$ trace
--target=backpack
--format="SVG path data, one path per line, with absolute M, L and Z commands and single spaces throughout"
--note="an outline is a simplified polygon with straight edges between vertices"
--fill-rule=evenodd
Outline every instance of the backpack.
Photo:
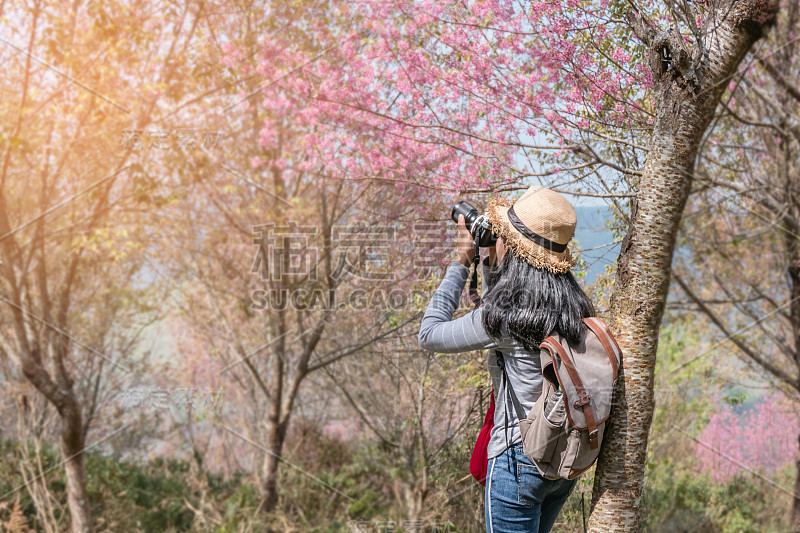
M 524 452 L 546 479 L 575 479 L 592 466 L 598 457 L 606 430 L 610 424 L 618 369 L 622 356 L 618 343 L 604 322 L 597 317 L 583 318 L 586 327 L 578 345 L 569 345 L 560 334 L 548 336 L 539 346 L 543 381 L 542 393 L 526 416 L 508 379 L 503 362 L 502 353 L 498 352 L 498 364 L 502 370 L 502 376 L 518 417 Z M 561 392 L 565 416 L 559 421 L 558 412 L 553 403 L 558 396 L 557 391 Z

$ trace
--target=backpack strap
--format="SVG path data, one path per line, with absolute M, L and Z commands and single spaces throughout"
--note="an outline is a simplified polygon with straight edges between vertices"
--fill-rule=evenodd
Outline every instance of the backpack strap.
M 577 393 L 578 397 L 572 405 L 577 409 L 582 409 L 586 420 L 589 433 L 590 448 L 595 450 L 598 446 L 598 430 L 593 411 L 591 407 L 590 398 L 571 359 L 567 354 L 562 345 L 555 337 L 551 336 L 543 341 L 552 346 L 556 350 L 572 381 Z
M 621 354 L 621 350 L 605 324 L 600 320 L 595 317 L 583 318 L 584 323 L 593 331 L 600 341 L 608 357 L 611 364 L 614 382 L 616 382 L 618 373 L 618 363 L 616 353 L 610 344 L 613 342 L 616 347 L 618 352 Z
M 603 320 L 598 317 L 589 317 L 583 319 L 585 324 L 593 331 L 600 341 L 608 356 L 612 368 L 613 384 L 616 386 L 618 375 L 619 362 L 621 363 L 622 351 L 615 338 Z M 616 395 L 616 389 L 612 394 L 612 409 L 614 404 Z M 609 417 L 609 424 L 612 423 L 613 411 Z M 619 361 L 618 360 L 616 354 L 619 353 Z M 611 346 L 612 342 L 616 350 Z
M 510 397 L 519 421 L 526 419 L 526 415 L 522 406 L 517 397 L 509 379 L 505 367 L 505 361 L 503 353 L 499 350 L 495 350 L 497 355 L 497 363 L 502 371 L 504 381 L 505 381 L 507 393 Z

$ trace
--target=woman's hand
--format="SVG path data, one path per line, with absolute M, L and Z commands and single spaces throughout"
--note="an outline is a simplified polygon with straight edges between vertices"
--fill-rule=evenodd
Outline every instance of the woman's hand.
M 464 216 L 460 214 L 458 218 L 457 250 L 458 256 L 457 261 L 469 268 L 475 255 L 475 249 L 474 238 L 469 232 L 465 224 Z

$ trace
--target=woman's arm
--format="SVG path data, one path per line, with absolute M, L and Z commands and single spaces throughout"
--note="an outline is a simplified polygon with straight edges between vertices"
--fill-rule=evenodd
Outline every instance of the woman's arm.
M 498 343 L 485 332 L 482 323 L 482 307 L 452 321 L 453 314 L 458 307 L 460 298 L 470 272 L 469 268 L 454 260 L 448 269 L 443 280 L 435 292 L 427 308 L 421 323 L 418 339 L 421 348 L 439 353 L 456 353 L 479 349 L 496 348 Z

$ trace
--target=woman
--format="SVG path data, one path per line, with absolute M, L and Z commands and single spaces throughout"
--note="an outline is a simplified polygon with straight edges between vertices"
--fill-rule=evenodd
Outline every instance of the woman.
M 484 261 L 484 281 L 489 287 L 484 296 L 484 305 L 457 319 L 452 319 L 468 276 L 475 251 L 473 241 L 461 215 L 458 222 L 458 258 L 449 267 L 443 280 L 431 299 L 421 323 L 419 342 L 423 349 L 443 353 L 453 353 L 489 348 L 488 365 L 496 397 L 494 419 L 488 447 L 489 460 L 485 493 L 486 531 L 492 533 L 526 532 L 543 533 L 549 532 L 577 480 L 547 480 L 523 453 L 517 416 L 505 387 L 498 361 L 499 351 L 511 385 L 525 411 L 530 410 L 542 391 L 542 378 L 538 345 L 550 334 L 557 331 L 570 342 L 578 342 L 584 326 L 581 319 L 594 315 L 594 307 L 570 271 L 575 262 L 567 246 L 575 233 L 576 214 L 568 200 L 555 191 L 534 185 L 515 202 L 492 198 L 486 211 L 498 243 Z

